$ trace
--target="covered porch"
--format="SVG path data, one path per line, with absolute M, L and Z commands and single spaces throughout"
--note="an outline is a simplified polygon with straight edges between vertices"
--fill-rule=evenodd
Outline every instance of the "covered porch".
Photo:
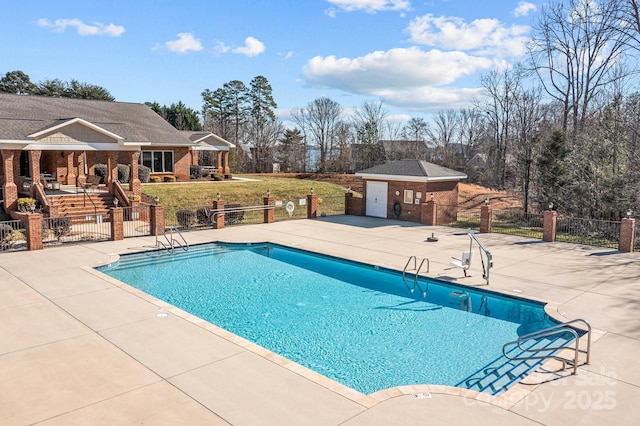
M 66 150 L 58 148 L 46 149 L 2 150 L 2 163 L 0 169 L 0 179 L 2 179 L 2 195 L 3 207 L 6 214 L 18 211 L 18 198 L 29 197 L 37 201 L 41 210 L 48 212 L 51 202 L 51 197 L 73 195 L 82 192 L 109 192 L 124 205 L 128 205 L 130 199 L 141 199 L 141 183 L 138 177 L 140 151 L 127 151 L 124 156 L 122 151 Z M 122 161 L 122 157 L 126 157 L 130 171 L 129 182 L 123 187 L 118 180 L 118 158 Z M 96 176 L 95 166 L 103 161 L 108 171 L 104 177 Z

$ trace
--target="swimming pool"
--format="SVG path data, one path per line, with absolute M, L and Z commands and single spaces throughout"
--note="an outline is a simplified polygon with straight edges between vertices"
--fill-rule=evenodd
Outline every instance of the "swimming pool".
M 398 272 L 272 244 L 205 244 L 171 255 L 156 251 L 122 256 L 118 262 L 98 269 L 102 272 L 365 394 L 396 386 L 415 384 L 438 384 L 462 387 L 498 395 L 537 365 L 532 361 L 509 361 L 502 356 L 502 346 L 521 335 L 553 325 L 542 304 L 423 278 L 419 279 L 420 288 L 428 290 L 425 298 L 420 291 L 411 292 Z M 550 345 L 552 341 L 538 341 L 533 344 L 541 346 Z

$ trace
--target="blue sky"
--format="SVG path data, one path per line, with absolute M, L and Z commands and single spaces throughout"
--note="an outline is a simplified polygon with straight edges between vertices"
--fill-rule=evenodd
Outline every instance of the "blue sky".
M 504 67 L 517 61 L 542 3 L 536 0 L 479 1 L 475 0 L 192 0 L 175 1 L 126 0 L 24 0 L 7 6 L 0 32 L 0 76 L 12 70 L 23 70 L 35 83 L 47 79 L 77 80 L 105 87 L 119 101 L 136 102 L 155 101 L 166 105 L 179 101 L 199 111 L 202 105 L 201 92 L 205 89 L 215 90 L 230 80 L 240 80 L 248 84 L 257 75 L 265 76 L 272 86 L 280 117 L 286 119 L 291 109 L 305 106 L 319 96 L 326 96 L 340 103 L 347 111 L 360 106 L 365 100 L 382 101 L 389 114 L 397 118 L 424 117 L 437 110 L 469 106 L 472 99 L 479 95 L 480 75 L 498 67 Z

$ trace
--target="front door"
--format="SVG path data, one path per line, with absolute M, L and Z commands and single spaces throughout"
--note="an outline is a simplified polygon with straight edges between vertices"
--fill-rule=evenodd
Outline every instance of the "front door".
M 387 182 L 366 181 L 366 215 L 376 217 L 387 218 L 387 189 L 388 185 Z

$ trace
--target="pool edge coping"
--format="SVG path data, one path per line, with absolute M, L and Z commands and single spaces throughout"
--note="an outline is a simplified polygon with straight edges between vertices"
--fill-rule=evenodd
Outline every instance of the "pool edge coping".
M 470 400 L 469 404 L 478 403 L 489 404 L 508 411 L 542 385 L 558 378 L 559 362 L 552 359 L 546 360 L 504 392 L 498 395 L 493 395 L 469 389 L 452 386 L 431 384 L 402 385 L 385 389 L 366 395 L 239 336 L 125 283 L 113 278 L 97 269 L 117 262 L 124 253 L 106 253 L 110 260 L 91 266 L 84 266 L 80 268 L 102 279 L 114 286 L 142 299 L 163 310 L 210 332 L 215 335 L 241 347 L 326 389 L 369 409 L 389 399 L 411 395 L 416 398 L 430 398 L 432 394 L 455 396 Z M 544 311 L 552 320 L 561 323 L 568 320 L 559 309 L 560 305 L 553 301 L 545 301 L 535 297 L 523 297 L 498 289 L 487 290 L 502 296 L 543 304 Z M 197 245 L 221 243 L 236 244 L 274 244 L 290 248 L 333 257 L 333 255 L 301 248 L 291 245 L 266 241 L 245 242 L 241 243 L 217 240 L 202 243 Z M 477 290 L 479 286 L 460 283 L 452 283 L 427 274 L 421 276 L 445 283 Z M 352 260 L 357 263 L 382 268 L 401 273 L 399 269 Z M 593 343 L 605 335 L 605 331 L 593 329 Z M 522 383 L 532 378 L 535 383 Z M 562 377 L 568 376 L 567 371 L 563 371 Z M 140 253 L 154 250 L 140 250 Z

